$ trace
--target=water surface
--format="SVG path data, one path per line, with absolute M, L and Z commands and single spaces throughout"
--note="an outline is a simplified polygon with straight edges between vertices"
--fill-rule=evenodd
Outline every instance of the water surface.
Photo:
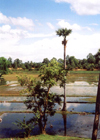
M 95 104 L 93 103 L 94 104 L 88 103 L 89 104 L 83 103 L 67 103 L 67 110 L 73 112 L 85 112 L 94 113 L 95 111 Z M 27 109 L 24 103 L 9 103 L 3 102 L 5 103 L 0 103 L 0 112 L 5 111 L 23 111 L 27 110 Z M 55 107 L 53 107 L 57 110 L 61 110 L 63 106 L 62 102 L 61 105 L 55 104 Z
M 66 94 L 69 95 L 73 95 L 88 96 L 96 96 L 97 92 L 97 83 L 94 83 L 90 84 L 84 81 L 74 81 L 76 82 L 66 84 Z M 63 94 L 64 90 L 65 89 L 58 87 L 60 86 L 55 86 L 53 87 L 52 87 L 50 91 L 58 94 Z
M 76 114 L 72 114 L 63 116 L 62 114 L 56 114 L 52 117 L 49 117 L 47 124 L 46 131 L 48 134 L 57 135 L 65 135 L 65 133 L 66 131 L 66 135 L 70 136 L 81 137 L 87 137 L 91 138 L 92 134 L 93 124 L 94 119 L 94 115 L 84 115 L 86 116 Z M 2 120 L 3 120 L 1 124 L 0 122 L 0 136 L 1 138 L 6 137 L 13 137 L 17 135 L 20 131 L 17 126 L 12 123 L 19 119 L 22 120 L 25 115 L 27 120 L 29 120 L 33 115 L 32 113 L 28 114 L 22 113 L 17 113 L 9 114 L 9 113 L 1 116 Z M 32 136 L 33 135 L 39 134 L 39 129 L 37 125 L 33 130 L 32 132 Z M 98 138 L 100 138 L 100 130 L 98 130 Z M 64 122 L 66 123 L 66 127 L 64 127 Z M 64 116 L 66 119 L 66 121 L 63 120 Z M 50 127 L 51 125 L 53 126 L 52 128 Z
M 20 97 L 16 96 L 14 97 L 10 97 L 6 96 L 8 97 L 4 96 L 6 97 L 2 96 L 0 97 L 0 101 L 5 101 L 3 102 L 10 101 L 24 101 L 28 98 L 26 97 L 21 97 L 23 96 Z M 84 98 L 85 99 L 89 99 L 91 97 L 66 97 L 66 101 L 71 102 L 69 101 L 74 102 L 85 102 Z M 62 102 L 64 100 L 63 96 L 62 98 L 61 96 Z

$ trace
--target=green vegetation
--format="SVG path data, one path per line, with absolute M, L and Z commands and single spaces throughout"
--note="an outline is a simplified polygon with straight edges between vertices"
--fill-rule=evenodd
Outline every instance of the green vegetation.
M 87 98 L 83 100 L 90 102 L 91 104 L 91 102 L 94 103 L 96 102 L 96 96 L 94 96 L 92 97 L 87 99 Z
M 55 135 L 57 136 L 45 135 L 41 135 L 34 137 L 37 138 L 39 140 L 88 140 L 90 139 L 81 138 L 75 137 L 77 138 L 73 137 L 67 137 L 65 136 L 66 137 L 62 136 Z
M 36 135 L 38 136 L 34 136 L 26 138 L 15 138 L 13 139 L 12 137 L 12 140 L 90 140 L 92 139 L 86 138 L 81 138 L 75 137 L 63 136 L 53 135 L 55 136 L 49 135 Z M 11 140 L 11 138 L 1 138 L 0 140 Z
M 30 124 L 30 120 L 28 121 L 25 120 L 26 117 L 24 117 L 24 118 L 21 122 L 21 120 L 16 121 L 16 123 L 13 123 L 18 126 L 18 128 L 23 130 L 24 131 L 23 134 L 24 132 L 23 137 L 29 137 L 32 130 L 37 123 L 37 122 L 34 121 L 36 120 L 32 120 Z M 33 124 L 34 122 L 34 126 Z
M 92 81 L 98 82 L 98 75 L 99 71 L 71 71 L 68 73 L 67 80 L 70 82 L 74 82 L 76 79 L 77 76 L 77 79 L 81 77 L 85 77 L 85 75 L 87 79 L 84 79 L 88 82 L 94 82 Z M 27 77 L 32 77 L 37 78 L 39 75 L 39 71 L 36 71 L 36 69 L 33 69 L 29 71 L 28 69 L 22 70 L 24 69 L 13 69 L 12 72 L 13 70 L 12 74 L 7 74 L 2 76 L 8 81 L 17 81 L 16 75 L 21 76 L 19 75 L 26 74 L 29 76 Z M 0 95 L 5 96 L 23 96 L 17 91 L 8 91 L 6 90 L 8 85 L 3 85 L 1 86 L 0 87 Z M 62 139 L 64 138 L 69 139 L 67 140 L 74 139 L 71 137 L 66 137 L 56 136 L 51 136 L 51 139 L 58 139 L 61 137 Z M 43 74 L 41 73 L 40 77 L 37 79 L 42 79 L 40 78 L 46 79 L 48 78 L 48 74 L 46 75 L 46 77 L 43 76 L 47 73 L 45 73 Z M 92 98 L 88 99 L 88 101 L 93 102 L 95 102 L 96 97 L 90 97 Z M 40 70 L 42 70 L 41 72 L 45 72 L 47 71 L 43 71 L 46 69 L 45 64 L 45 62 L 42 66 L 43 69 Z M 39 139 L 42 138 L 42 135 L 39 136 L 37 137 L 38 136 L 34 137 L 30 137 L 30 139 L 33 138 Z M 49 73 L 48 69 L 49 71 L 50 67 L 49 69 L 49 62 L 47 65 L 48 67 L 47 72 L 48 73 Z M 77 96 L 75 95 L 69 95 L 69 97 L 75 97 Z M 21 112 L 16 112 L 19 113 L 23 113 L 26 111 L 19 111 Z M 75 112 L 65 112 L 68 113 L 77 113 Z M 55 68 L 54 68 L 51 72 L 53 73 L 55 69 Z M 15 113 L 13 112 L 7 111 L 9 112 L 7 113 Z M 62 112 L 56 111 L 56 113 L 60 113 Z M 57 62 L 58 65 L 62 63 Z M 58 66 L 55 63 L 55 67 Z M 58 74 L 59 75 L 61 71 L 59 71 Z M 81 114 L 81 112 L 78 112 L 78 114 Z M 45 135 L 45 137 L 47 136 L 48 138 L 48 135 Z M 80 97 L 79 94 L 77 97 Z M 32 113 L 32 111 L 28 112 L 31 113 Z M 51 82 L 55 82 L 53 81 L 51 80 Z M 3 113 L 5 112 L 1 112 L 1 114 Z M 49 75 L 50 77 L 49 78 L 52 76 L 50 75 Z M 60 76 L 58 79 L 58 81 L 60 77 L 61 78 Z M 18 87 L 20 87 L 19 84 Z M 75 139 L 79 139 L 77 138 L 75 138 Z M 82 80 L 81 78 L 80 81 Z M 62 81 L 64 82 L 63 79 Z M 56 137 L 60 137 L 58 138 Z M 43 139 L 45 139 L 44 137 Z M 46 139 L 48 139 L 47 137 Z M 82 139 L 81 137 L 80 139 Z M 54 78 L 54 75 L 53 76 Z M 48 81 L 47 82 L 48 84 Z M 88 98 L 88 95 L 87 96 Z
M 94 71 L 90 71 L 84 70 L 85 71 L 79 70 L 75 71 L 68 71 L 72 74 L 99 74 L 100 72 L 100 71 L 96 71 L 98 70 Z
M 17 77 L 15 76 L 19 76 L 23 74 L 23 75 L 27 75 L 31 77 L 35 77 L 33 78 L 38 77 L 38 71 L 32 70 L 33 71 L 29 71 L 25 70 L 27 71 L 21 70 L 13 70 L 13 73 L 11 75 L 10 73 L 5 75 L 3 75 L 3 78 L 7 81 L 17 81 Z
M 7 74 L 9 70 L 8 67 L 9 62 L 6 58 L 2 57 L 0 57 L 0 74 Z
M 28 93 L 28 95 L 26 101 L 24 102 L 27 108 L 32 110 L 34 114 L 34 116 L 31 120 L 30 123 L 37 122 L 38 125 L 40 130 L 40 133 L 44 134 L 46 133 L 45 131 L 48 118 L 48 116 L 53 116 L 55 114 L 56 110 L 55 108 L 54 110 L 55 103 L 58 103 L 60 106 L 61 100 L 60 95 L 54 94 L 55 93 L 50 93 L 50 90 L 52 86 L 56 85 L 56 84 L 58 80 L 62 82 L 58 83 L 61 85 L 59 86 L 63 86 L 63 83 L 65 83 L 66 79 L 65 75 L 66 71 L 61 67 L 60 67 L 58 62 L 54 59 L 47 65 L 45 65 L 41 66 L 39 74 L 39 80 L 34 79 L 31 77 L 24 76 L 18 77 L 18 82 L 19 80 L 20 85 L 26 87 L 23 91 L 24 93 Z
M 69 57 L 69 56 L 68 54 L 66 58 L 67 60 L 66 59 L 67 67 L 69 70 L 78 69 L 84 69 L 93 71 L 95 69 L 100 69 L 100 57 L 99 59 L 100 55 L 100 48 L 97 53 L 94 55 L 93 56 L 90 52 L 87 56 L 87 59 L 80 60 L 75 58 L 74 56 Z

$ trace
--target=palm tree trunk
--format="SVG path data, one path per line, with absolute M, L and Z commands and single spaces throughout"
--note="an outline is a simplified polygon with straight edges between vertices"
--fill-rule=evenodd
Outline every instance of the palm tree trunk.
M 95 116 L 93 129 L 92 136 L 92 140 L 96 140 L 97 138 L 98 127 L 99 121 L 99 117 L 100 103 L 100 75 L 99 73 L 99 78 L 98 89 L 97 94 L 96 105 Z
M 66 83 L 64 83 L 64 98 L 63 107 L 62 111 L 66 111 L 67 110 L 66 107 Z
M 64 83 L 64 98 L 63 107 L 62 111 L 66 111 L 67 110 L 66 107 L 66 83 Z M 64 40 L 64 69 L 66 69 L 66 40 Z M 65 74 L 65 76 L 66 76 L 66 75 Z
M 66 70 L 66 45 L 64 45 L 64 67 Z

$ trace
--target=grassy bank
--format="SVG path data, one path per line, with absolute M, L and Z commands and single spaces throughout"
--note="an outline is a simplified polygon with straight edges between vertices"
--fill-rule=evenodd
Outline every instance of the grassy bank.
M 36 135 L 38 136 L 34 136 L 27 138 L 6 138 L 2 139 L 2 137 L 0 140 L 90 140 L 92 139 L 86 138 L 81 138 L 75 137 L 63 136 L 53 135 L 55 136 L 49 135 Z
M 100 74 L 100 73 L 99 69 L 98 71 L 84 71 L 86 70 L 83 71 L 79 70 L 81 71 L 75 70 L 73 71 L 69 71 L 70 73 L 75 74 Z
M 95 104 L 96 100 L 96 96 L 92 97 L 84 99 L 86 101 L 91 102 L 89 103 L 94 102 Z
M 37 73 L 33 73 L 27 72 L 28 73 L 24 72 L 19 72 L 17 73 L 18 72 L 10 74 L 3 75 L 4 79 L 7 81 L 17 81 L 17 76 L 19 76 L 23 74 L 23 75 L 27 75 L 31 77 L 35 77 L 34 78 L 38 77 L 38 74 Z

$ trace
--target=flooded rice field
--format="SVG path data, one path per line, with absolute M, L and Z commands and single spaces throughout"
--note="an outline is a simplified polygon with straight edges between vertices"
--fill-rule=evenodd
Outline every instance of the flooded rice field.
M 93 123 L 94 119 L 94 115 L 86 115 L 72 114 L 65 115 L 59 114 L 55 114 L 54 116 L 50 117 L 49 118 L 47 124 L 46 131 L 48 134 L 59 135 L 75 136 L 80 137 L 86 137 L 91 138 L 92 134 Z M 31 113 L 28 114 L 24 113 L 6 113 L 1 116 L 1 117 L 3 121 L 0 124 L 0 136 L 1 138 L 8 137 L 13 137 L 17 136 L 17 135 L 20 131 L 16 125 L 13 123 L 20 118 L 20 120 L 23 120 L 24 116 L 26 116 L 26 120 L 29 120 L 34 115 Z M 32 131 L 31 135 L 35 135 L 40 134 L 38 126 L 36 126 Z M 100 130 L 98 130 L 98 138 L 100 138 Z M 50 127 L 52 124 L 52 128 Z M 64 125 L 64 122 L 66 124 Z M 67 127 L 63 127 L 65 126 L 66 126 Z
M 74 82 L 70 82 L 66 84 L 66 92 L 68 96 L 73 96 L 71 95 L 78 96 L 96 96 L 97 90 L 97 82 L 94 82 L 90 84 L 88 82 L 84 81 L 76 81 Z M 1 88 L 0 94 L 3 95 L 1 94 L 6 95 L 7 93 L 8 92 L 10 93 L 8 94 L 13 93 L 12 96 L 17 92 L 18 92 L 24 88 L 20 86 L 17 81 L 10 81 L 12 82 L 8 82 L 10 83 L 6 85 Z M 61 86 L 60 88 L 58 84 L 57 86 L 52 87 L 50 91 L 51 92 L 53 92 L 59 94 L 63 94 L 63 89 Z
M 93 104 L 89 103 L 88 104 L 84 103 L 67 103 L 67 110 L 71 112 L 81 112 L 94 113 L 95 111 L 95 104 L 91 103 Z M 2 112 L 7 111 L 25 111 L 26 109 L 26 107 L 24 103 L 9 103 L 3 102 L 5 103 L 0 103 L 0 112 L 1 112 L 4 111 Z M 61 106 L 57 104 L 56 103 L 54 108 L 57 110 L 61 110 L 63 106 L 62 102 L 61 105 Z
M 24 101 L 28 98 L 26 97 L 21 97 L 23 96 L 19 97 L 15 96 L 14 98 L 13 96 L 9 97 L 8 96 L 6 97 L 0 96 L 0 101 L 4 102 L 5 103 L 7 101 L 14 101 L 12 102 L 17 101 Z M 75 98 L 71 97 L 66 97 L 67 102 L 85 102 L 84 98 L 85 99 L 89 99 L 91 97 L 73 97 Z M 61 98 L 63 102 L 63 97 L 61 97 Z
M 87 96 L 87 95 L 90 96 L 96 96 L 97 90 L 97 83 L 96 82 L 91 84 L 88 83 L 84 81 L 74 81 L 76 82 L 72 83 L 71 82 L 67 84 L 66 85 L 67 89 L 66 87 L 66 91 L 67 95 L 74 95 Z M 62 94 L 63 92 L 63 88 L 58 87 L 60 86 L 56 86 L 51 88 L 51 92 L 56 92 L 54 93 Z
M 98 75 L 94 75 L 94 76 L 89 74 L 84 75 L 80 74 L 81 75 L 74 75 L 73 74 L 71 78 L 68 78 L 68 83 L 67 81 L 66 88 L 67 96 L 73 96 L 71 97 L 66 97 L 67 102 L 67 110 L 72 113 L 75 112 L 79 113 L 77 114 L 71 114 L 63 115 L 59 113 L 57 113 L 53 116 L 48 119 L 46 130 L 47 133 L 50 134 L 64 135 L 80 137 L 86 137 L 91 138 L 92 134 L 93 125 L 94 119 L 95 107 L 95 103 L 85 103 L 85 99 L 87 98 L 87 100 L 92 96 L 96 96 L 97 94 Z M 0 124 L 0 138 L 9 137 L 15 137 L 20 131 L 20 130 L 15 124 L 14 126 L 14 122 L 18 120 L 18 119 L 23 120 L 24 116 L 26 116 L 26 120 L 29 120 L 34 115 L 31 113 L 17 113 L 17 111 L 25 111 L 26 107 L 24 103 L 20 103 L 20 101 L 25 101 L 27 97 L 21 96 L 14 96 L 14 93 L 19 91 L 19 90 L 23 89 L 18 83 L 17 81 L 7 81 L 5 84 L 0 86 L 0 95 L 0 102 L 1 100 L 0 107 L 0 112 L 5 112 L 5 113 L 0 116 L 2 120 Z M 59 94 L 63 94 L 63 89 L 58 86 L 55 86 L 51 88 L 51 92 L 52 92 Z M 35 135 L 40 133 L 37 125 L 32 131 L 31 135 Z M 55 107 L 56 110 L 61 110 L 62 108 L 62 102 L 61 105 L 56 104 Z M 16 111 L 16 113 L 6 113 L 6 110 L 7 111 Z M 11 96 L 3 96 L 7 94 L 5 93 L 12 93 Z M 98 130 L 98 138 L 100 138 L 100 130 Z M 54 126 L 51 129 L 50 125 Z M 19 95 L 21 94 L 16 93 Z M 81 114 L 84 113 L 85 111 L 85 114 Z M 63 102 L 63 97 L 62 100 Z M 90 113 L 92 114 L 87 114 Z

